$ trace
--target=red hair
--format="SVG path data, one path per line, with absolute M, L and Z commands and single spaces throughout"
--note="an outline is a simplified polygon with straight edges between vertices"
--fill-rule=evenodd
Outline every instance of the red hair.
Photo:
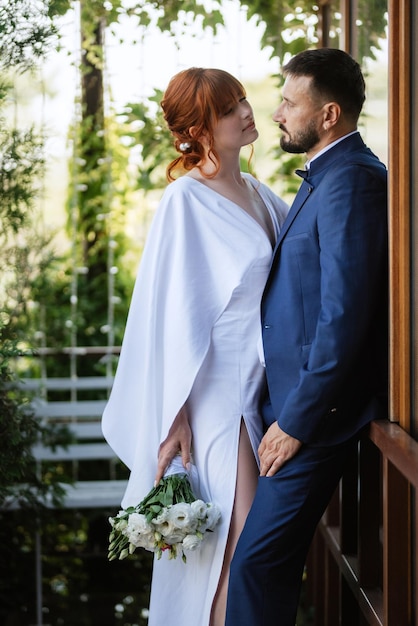
M 190 68 L 180 72 L 172 78 L 166 90 L 161 104 L 166 122 L 175 140 L 174 146 L 182 154 L 172 161 L 167 168 L 167 179 L 172 182 L 174 178 L 172 172 L 177 169 L 182 169 L 188 171 L 198 166 L 206 154 L 200 139 L 203 135 L 209 143 L 209 157 L 215 165 L 215 173 L 209 177 L 215 176 L 219 169 L 219 158 L 213 145 L 213 130 L 217 120 L 221 117 L 240 99 L 246 96 L 245 89 L 237 79 L 224 70 L 204 68 Z M 180 149 L 181 144 L 189 144 L 190 147 Z

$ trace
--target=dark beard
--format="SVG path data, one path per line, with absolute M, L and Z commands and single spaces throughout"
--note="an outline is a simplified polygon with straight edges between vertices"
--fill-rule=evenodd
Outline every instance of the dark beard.
M 280 145 L 283 150 L 290 153 L 305 153 L 309 152 L 319 143 L 320 139 L 317 131 L 312 122 L 305 129 L 297 133 L 295 137 L 287 139 L 284 135 L 280 139 Z

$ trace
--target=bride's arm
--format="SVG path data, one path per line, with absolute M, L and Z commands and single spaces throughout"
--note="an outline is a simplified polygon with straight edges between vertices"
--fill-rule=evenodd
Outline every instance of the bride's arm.
M 188 418 L 187 410 L 184 405 L 180 410 L 172 424 L 166 439 L 161 444 L 159 448 L 157 471 L 155 478 L 155 485 L 159 482 L 173 459 L 177 454 L 181 454 L 183 466 L 188 469 L 190 464 L 191 456 L 190 452 L 191 448 L 192 434 Z

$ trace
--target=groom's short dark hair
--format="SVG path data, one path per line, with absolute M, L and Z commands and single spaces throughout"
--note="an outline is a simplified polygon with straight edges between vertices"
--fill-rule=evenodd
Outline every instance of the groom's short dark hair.
M 345 115 L 357 121 L 365 100 L 365 81 L 360 66 L 354 58 L 344 51 L 333 48 L 320 48 L 303 51 L 291 58 L 283 67 L 283 74 L 294 76 L 307 76 L 312 78 L 312 87 L 316 94 L 323 100 L 337 102 Z

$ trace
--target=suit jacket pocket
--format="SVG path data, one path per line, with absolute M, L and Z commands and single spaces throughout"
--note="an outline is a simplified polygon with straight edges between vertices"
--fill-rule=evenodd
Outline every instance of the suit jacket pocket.
M 307 232 L 299 232 L 301 233 L 291 234 L 287 234 L 286 236 L 283 240 L 283 246 L 293 241 L 300 239 L 309 239 L 309 233 Z

